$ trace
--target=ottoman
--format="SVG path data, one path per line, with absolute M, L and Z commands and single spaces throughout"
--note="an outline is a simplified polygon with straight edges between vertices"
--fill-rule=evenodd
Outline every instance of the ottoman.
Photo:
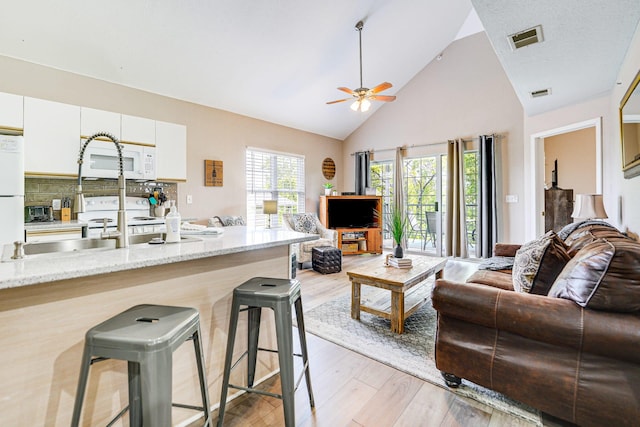
M 341 267 L 342 253 L 340 249 L 332 246 L 321 246 L 312 248 L 312 269 L 323 274 L 341 272 Z

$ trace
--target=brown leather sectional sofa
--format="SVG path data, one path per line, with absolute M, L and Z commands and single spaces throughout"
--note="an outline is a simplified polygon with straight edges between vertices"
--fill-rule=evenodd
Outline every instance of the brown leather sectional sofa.
M 524 255 L 516 251 L 519 246 L 497 245 L 497 255 L 516 255 L 513 270 L 479 270 L 464 283 L 437 280 L 433 293 L 433 305 L 439 314 L 435 350 L 436 365 L 442 372 L 449 386 L 456 386 L 462 378 L 499 392 L 554 416 L 583 426 L 631 426 L 640 424 L 640 245 L 610 226 L 586 225 L 573 230 L 564 240 L 551 236 L 554 242 L 541 252 L 540 268 L 532 275 L 530 270 L 517 268 Z M 521 280 L 525 276 L 534 281 L 528 292 L 524 292 Z M 558 253 L 548 257 L 554 244 Z

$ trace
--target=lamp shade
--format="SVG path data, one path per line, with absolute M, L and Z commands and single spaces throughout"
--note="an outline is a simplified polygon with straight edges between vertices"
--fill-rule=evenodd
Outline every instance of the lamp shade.
M 571 216 L 576 219 L 604 219 L 608 218 L 607 214 L 604 208 L 602 195 L 596 194 L 577 194 L 574 205 L 574 209 Z
M 278 204 L 277 205 L 277 200 L 264 200 L 263 203 L 263 213 L 266 214 L 277 214 Z

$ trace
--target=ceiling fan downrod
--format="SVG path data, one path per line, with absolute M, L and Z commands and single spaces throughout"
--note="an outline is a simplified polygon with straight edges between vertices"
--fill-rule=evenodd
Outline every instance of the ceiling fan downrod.
M 359 52 L 360 76 L 360 89 L 363 89 L 362 65 L 362 37 L 363 21 L 359 21 L 354 28 L 358 31 L 359 35 Z

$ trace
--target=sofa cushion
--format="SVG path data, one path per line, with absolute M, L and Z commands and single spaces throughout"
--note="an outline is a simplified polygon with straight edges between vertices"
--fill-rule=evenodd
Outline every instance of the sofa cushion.
M 296 231 L 308 234 L 319 234 L 316 225 L 316 218 L 314 214 L 306 213 L 299 214 L 293 214 L 294 230 Z
M 628 239 L 615 239 L 611 240 L 599 239 L 586 245 L 573 257 L 560 274 L 549 292 L 549 296 L 572 300 L 582 307 L 615 312 L 640 312 L 640 245 Z
M 501 289 L 513 291 L 513 283 L 511 271 L 479 270 L 471 275 L 466 281 L 466 283 L 476 283 L 490 286 Z
M 537 294 L 546 296 L 556 278 L 570 259 L 563 243 L 560 239 L 553 231 L 550 231 L 538 239 L 525 243 L 516 253 L 513 269 L 513 286 L 515 291 Z

